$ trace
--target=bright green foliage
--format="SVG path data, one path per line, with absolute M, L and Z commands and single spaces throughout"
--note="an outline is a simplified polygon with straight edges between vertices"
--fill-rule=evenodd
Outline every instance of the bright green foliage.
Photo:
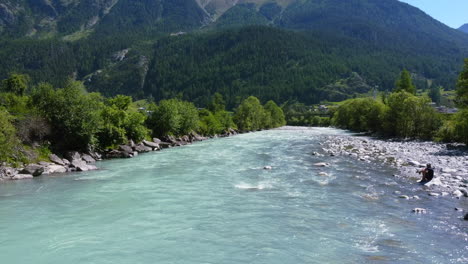
M 348 100 L 338 108 L 334 115 L 332 122 L 335 126 L 339 127 L 353 130 L 357 131 L 370 132 L 377 132 L 382 130 L 382 122 L 384 114 L 386 110 L 386 106 L 382 102 L 368 98 L 360 98 Z
M 441 91 L 442 87 L 436 86 L 434 86 L 429 90 L 429 94 L 428 94 L 432 101 L 438 105 L 440 105 L 441 99 Z
M 9 78 L 2 81 L 1 88 L 2 91 L 17 94 L 15 95 L 23 96 L 25 93 L 28 87 L 30 80 L 29 76 L 24 74 L 10 74 Z
M 102 148 L 112 147 L 113 146 L 126 143 L 130 139 L 139 142 L 149 135 L 149 131 L 145 126 L 146 115 L 129 108 L 132 102 L 132 98 L 128 96 L 119 95 L 106 101 L 106 106 L 103 107 L 102 114 L 103 127 L 102 128 L 98 135 L 99 142 Z
M 223 132 L 228 130 L 229 129 L 237 129 L 237 127 L 233 120 L 232 114 L 230 112 L 224 111 L 219 111 L 214 114 L 214 115 L 216 119 L 220 122 L 222 129 Z
M 202 135 L 213 135 L 223 133 L 224 129 L 221 123 L 216 117 L 213 113 L 205 109 L 199 111 L 199 116 L 200 120 L 199 131 Z
M 12 123 L 12 116 L 4 109 L 0 108 L 0 161 L 13 161 L 17 159 L 19 153 L 18 148 L 19 144 L 19 140 L 17 139 L 15 134 L 16 132 L 15 128 Z
M 457 85 L 457 96 L 458 96 L 457 100 L 460 106 L 463 107 L 468 107 L 468 57 L 464 62 L 464 67 L 461 73 L 460 73 Z
M 214 113 L 226 110 L 225 109 L 226 105 L 225 101 L 223 97 L 220 93 L 215 93 L 212 97 L 212 99 L 208 106 L 208 109 L 213 113 Z
M 66 87 L 62 89 L 54 90 L 52 86 L 47 84 L 40 84 L 33 96 L 33 103 L 51 123 L 53 130 L 53 140 L 56 148 L 70 150 L 74 149 L 79 150 L 85 150 L 96 143 L 96 134 L 102 126 L 101 120 L 102 98 L 99 94 L 87 93 L 82 83 L 70 80 Z
M 400 78 L 397 80 L 396 85 L 395 92 L 405 91 L 411 94 L 416 94 L 416 88 L 412 81 L 412 79 L 410 74 L 405 68 L 401 73 Z
M 0 106 L 2 106 L 6 108 L 10 113 L 16 116 L 22 116 L 32 112 L 33 110 L 30 103 L 30 98 L 26 96 L 17 95 L 17 94 L 11 92 L 8 92 L 4 93 L 0 93 Z
M 236 111 L 234 118 L 235 123 L 236 123 L 238 128 L 242 131 L 256 131 L 266 127 L 267 115 L 263 107 L 258 99 L 254 96 L 250 96 L 242 102 Z
M 268 125 L 267 123 L 267 128 L 273 128 L 280 127 L 286 125 L 285 115 L 284 115 L 283 111 L 275 102 L 270 100 L 264 105 L 264 109 L 270 118 Z
M 148 121 L 148 125 L 152 128 L 154 136 L 177 135 L 175 136 L 185 135 L 197 130 L 199 125 L 198 109 L 191 103 L 179 100 L 179 99 L 160 100 L 159 105 L 155 108 Z
M 388 102 L 389 111 L 387 111 L 384 121 L 384 132 L 389 135 L 405 138 L 411 138 L 432 139 L 435 133 L 441 125 L 441 119 L 439 114 L 429 105 L 430 99 L 426 97 L 418 97 L 403 91 L 389 95 Z

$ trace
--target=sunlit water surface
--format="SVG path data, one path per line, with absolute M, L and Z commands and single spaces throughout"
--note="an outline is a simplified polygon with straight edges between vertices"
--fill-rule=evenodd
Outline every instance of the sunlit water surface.
M 13 264 L 32 263 L 62 264 L 87 263 L 261 263 L 269 264 L 308 263 L 468 263 L 467 225 L 452 208 L 467 207 L 466 199 L 428 197 L 423 190 L 414 192 L 415 186 L 392 177 L 394 170 L 381 164 L 360 163 L 351 157 L 318 157 L 311 155 L 315 151 L 321 151 L 323 138 L 330 135 L 345 136 L 344 132 L 331 129 L 283 129 L 241 135 L 229 138 L 212 140 L 144 155 L 128 160 L 113 160 L 99 163 L 100 171 L 38 178 L 30 181 L 9 182 L 0 185 L 0 262 Z M 395 190 L 421 196 L 421 200 L 404 200 L 397 197 Z M 416 207 L 428 208 L 428 214 L 416 215 L 410 211 Z M 317 162 L 329 162 L 331 167 L 319 168 L 312 165 Z M 272 166 L 273 170 L 263 170 L 263 166 Z

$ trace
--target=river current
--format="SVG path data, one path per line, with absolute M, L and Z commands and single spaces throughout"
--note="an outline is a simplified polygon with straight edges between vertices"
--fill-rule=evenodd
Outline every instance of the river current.
M 468 208 L 466 198 L 430 197 L 415 185 L 392 177 L 396 169 L 380 164 L 360 163 L 350 157 L 313 156 L 312 152 L 320 152 L 325 136 L 350 136 L 346 132 L 332 129 L 302 128 L 285 128 L 205 141 L 187 146 L 141 155 L 133 159 L 98 162 L 99 171 L 42 177 L 27 181 L 0 183 L 0 262 L 13 264 L 138 263 L 263 263 L 267 264 L 308 263 L 468 263 L 468 226 L 466 221 L 461 220 L 454 207 Z M 404 200 L 395 195 L 398 191 L 419 195 L 421 199 Z M 412 214 L 412 208 L 427 208 L 427 214 Z M 325 161 L 331 166 L 322 168 L 312 164 Z M 264 166 L 271 166 L 273 170 L 263 170 Z

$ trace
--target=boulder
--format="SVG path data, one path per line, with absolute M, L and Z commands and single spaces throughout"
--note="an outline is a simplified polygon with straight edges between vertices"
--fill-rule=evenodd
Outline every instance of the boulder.
M 78 171 L 88 171 L 89 169 L 86 162 L 83 160 L 73 160 L 71 164 L 71 167 L 75 168 Z
M 468 212 L 466 215 L 465 213 L 464 220 L 468 221 Z
M 0 167 L 0 179 L 10 179 L 19 173 L 18 172 L 16 169 L 8 167 Z
M 91 155 L 85 154 L 82 157 L 82 161 L 83 159 L 86 163 L 90 164 L 94 164 L 96 161 Z
M 144 153 L 152 151 L 152 148 L 148 147 L 141 143 L 141 144 L 136 145 L 133 149 L 135 149 L 133 150 L 139 153 Z
M 91 151 L 90 153 L 89 151 L 89 155 L 97 161 L 102 160 L 102 155 L 96 152 Z
M 133 140 L 129 140 L 128 145 L 129 146 L 132 148 L 134 148 L 136 144 L 135 144 Z
M 320 172 L 319 175 L 320 176 L 329 176 L 328 173 L 324 172 Z
M 272 167 L 270 166 L 264 166 L 264 168 L 262 169 L 267 170 L 272 170 Z
M 462 197 L 463 195 L 463 194 L 460 190 L 456 190 L 451 194 L 455 197 Z
M 67 168 L 61 165 L 60 165 L 53 164 L 53 165 L 46 166 L 43 174 L 50 174 L 61 173 L 65 173 L 67 172 Z
M 81 159 L 81 155 L 80 153 L 75 151 L 70 151 L 72 152 L 68 152 L 65 154 L 65 158 L 66 158 L 70 161 L 76 160 L 80 160 Z
M 158 144 L 162 141 L 161 140 L 157 138 L 153 138 L 153 142 L 157 144 Z
M 172 144 L 167 142 L 160 142 L 159 144 L 161 148 L 168 148 L 172 147 Z
M 66 166 L 70 165 L 70 161 L 67 159 L 63 159 L 63 162 L 65 166 Z
M 11 179 L 13 180 L 17 180 L 32 179 L 34 176 L 30 174 L 18 174 L 14 175 Z
M 132 147 L 131 147 L 127 145 L 120 145 L 119 148 L 120 151 L 129 153 L 133 153 L 133 151 Z
M 44 167 L 40 165 L 36 164 L 30 164 L 20 171 L 21 174 L 29 174 L 35 177 L 41 176 L 44 171 Z
M 152 150 L 156 150 L 160 148 L 158 143 L 146 141 L 147 140 L 143 140 L 142 143 L 146 146 L 152 148 Z
M 56 155 L 55 154 L 51 154 L 50 156 L 49 154 L 49 159 L 54 163 L 59 165 L 64 166 L 66 165 L 64 161 Z

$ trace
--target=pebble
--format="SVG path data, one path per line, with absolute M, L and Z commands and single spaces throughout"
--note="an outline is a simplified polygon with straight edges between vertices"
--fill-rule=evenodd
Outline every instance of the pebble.
M 420 214 L 424 214 L 427 213 L 427 210 L 423 208 L 416 208 L 412 209 L 412 212 Z
M 264 166 L 264 168 L 262 169 L 267 170 L 272 170 L 272 167 L 270 166 Z
M 427 194 L 430 196 L 433 196 L 436 197 L 441 195 L 438 193 L 431 192 Z

